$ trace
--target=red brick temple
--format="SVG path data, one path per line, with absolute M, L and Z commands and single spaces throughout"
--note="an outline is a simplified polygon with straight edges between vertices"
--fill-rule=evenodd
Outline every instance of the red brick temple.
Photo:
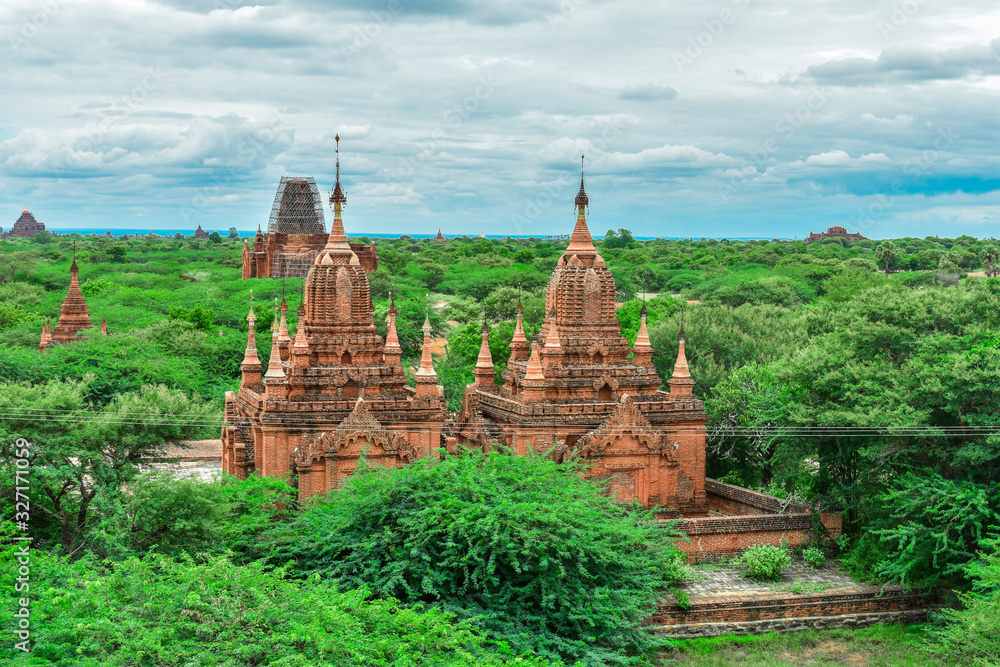
M 45 227 L 44 223 L 37 221 L 32 214 L 28 210 L 24 210 L 12 227 L 8 232 L 3 233 L 3 238 L 15 237 L 26 238 L 32 238 L 40 231 L 45 231 Z
M 200 223 L 194 233 L 194 239 L 205 239 L 209 238 L 210 234 L 201 228 Z
M 545 295 L 548 317 L 535 342 L 530 345 L 525 337 L 520 306 L 511 349 L 512 353 L 500 387 L 494 382 L 494 370 L 484 327 L 482 348 L 475 371 L 475 382 L 467 387 L 456 423 L 459 440 L 486 450 L 500 442 L 520 454 L 550 451 L 559 458 L 577 456 L 597 462 L 588 474 L 609 481 L 612 492 L 623 501 L 637 500 L 645 506 L 661 505 L 688 516 L 703 516 L 707 511 L 705 484 L 705 425 L 708 420 L 701 401 L 692 396 L 692 384 L 685 356 L 683 330 L 680 335 L 680 349 L 668 392 L 660 391 L 661 380 L 654 368 L 643 308 L 640 331 L 633 349 L 628 346 L 616 318 L 615 281 L 594 245 L 585 217 L 589 201 L 582 179 L 575 203 L 579 214 L 569 244 L 553 272 Z
M 43 326 L 39 348 L 40 352 L 55 344 L 64 344 L 79 339 L 79 332 L 93 328 L 89 313 L 88 306 L 80 289 L 78 277 L 78 268 L 75 256 L 75 244 L 71 270 L 71 279 L 68 291 L 61 308 L 61 313 L 56 326 L 52 329 L 47 321 Z M 102 320 L 101 331 L 102 335 L 107 335 L 106 322 Z
M 282 177 L 274 200 L 267 235 L 259 227 L 252 246 L 245 240 L 242 255 L 242 278 L 262 278 L 305 277 L 316 259 L 327 243 L 322 200 L 314 177 Z M 351 243 L 351 248 L 366 271 L 374 271 L 379 265 L 374 242 L 369 246 Z
M 431 363 L 429 322 L 425 321 L 423 355 L 414 387 L 408 387 L 400 360 L 402 353 L 396 331 L 396 308 L 390 307 L 386 340 L 376 333 L 370 289 L 365 266 L 345 234 L 341 213 L 347 199 L 340 183 L 338 157 L 336 183 L 329 200 L 335 212 L 332 230 L 307 271 L 303 304 L 299 307 L 294 341 L 289 335 L 284 299 L 271 338 L 271 354 L 266 372 L 257 355 L 252 306 L 249 315 L 248 343 L 242 365 L 242 381 L 238 392 L 227 392 L 222 455 L 222 469 L 241 478 L 255 472 L 282 477 L 297 474 L 300 499 L 341 486 L 341 480 L 353 474 L 362 457 L 370 463 L 396 467 L 425 456 L 438 455 L 446 413 L 443 392 Z
M 844 227 L 840 226 L 832 226 L 825 232 L 818 233 L 810 232 L 809 236 L 805 239 L 806 246 L 812 242 L 826 238 L 840 238 L 848 240 L 868 240 L 859 233 L 848 233 Z

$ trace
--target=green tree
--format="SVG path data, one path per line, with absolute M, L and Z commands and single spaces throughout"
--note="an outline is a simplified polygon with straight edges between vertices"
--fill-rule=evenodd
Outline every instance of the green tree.
M 617 233 L 612 230 L 608 230 L 605 235 L 601 247 L 603 249 L 609 249 L 637 247 L 638 245 L 630 231 L 621 227 Z
M 890 270 L 890 263 L 900 254 L 894 242 L 888 239 L 881 242 L 875 250 L 875 255 L 884 266 L 885 273 L 888 275 Z
M 680 538 L 673 524 L 659 524 L 649 517 L 602 494 L 600 487 L 582 479 L 576 464 L 558 464 L 538 456 L 493 455 L 451 456 L 439 461 L 428 460 L 400 469 L 375 469 L 350 477 L 344 490 L 328 494 L 305 511 L 289 532 L 288 558 L 293 558 L 303 575 L 320 574 L 351 588 L 368 588 L 379 598 L 436 605 L 482 625 L 495 639 L 507 641 L 516 651 L 580 661 L 585 665 L 630 664 L 628 656 L 645 653 L 655 642 L 640 626 L 657 602 L 658 592 L 677 579 L 683 559 L 671 542 Z
M 616 312 L 617 318 L 622 330 L 622 334 L 630 345 L 634 344 L 640 325 L 640 314 L 643 303 L 640 299 L 633 299 L 623 304 Z M 660 320 L 668 318 L 682 309 L 682 303 L 670 297 L 658 296 L 646 302 L 647 314 L 647 331 L 651 330 Z
M 169 316 L 171 319 L 187 321 L 195 325 L 196 328 L 206 331 L 212 328 L 215 320 L 215 312 L 210 309 L 205 309 L 198 305 L 193 308 L 187 309 L 182 306 L 176 306 L 170 309 Z M 270 327 L 270 322 L 273 322 L 273 313 L 266 327 Z M 261 331 L 260 327 L 255 327 L 255 331 Z
M 999 274 L 997 268 L 1000 263 L 1000 249 L 995 245 L 990 244 L 986 246 L 981 252 L 980 257 L 988 277 L 992 276 L 995 277 Z
M 91 550 L 102 556 L 120 559 L 130 556 L 143 556 L 151 550 L 176 555 L 183 551 L 190 553 L 229 553 L 238 563 L 272 555 L 272 543 L 265 537 L 274 522 L 286 519 L 298 493 L 279 478 L 252 476 L 241 481 L 229 475 L 205 482 L 190 478 L 176 478 L 168 472 L 148 472 L 132 479 L 126 489 L 110 490 L 95 500 L 95 511 L 101 520 L 92 532 Z
M 229 228 L 228 237 L 230 239 L 238 239 L 239 237 L 239 233 L 237 228 L 235 227 L 231 227 Z
M 941 612 L 946 621 L 946 626 L 938 636 L 937 654 L 943 659 L 943 664 L 968 665 L 979 667 L 993 667 L 1000 652 L 1000 542 L 993 541 L 981 554 L 979 559 L 966 568 L 967 575 L 973 582 L 974 588 L 972 592 L 962 592 L 958 593 L 962 608 L 944 608 Z
M 0 253 L 0 283 L 4 283 L 14 281 L 15 276 L 18 271 L 28 273 L 32 272 L 36 265 L 41 259 L 42 252 L 34 247 L 26 250 L 20 250 L 9 252 Z
M 771 484 L 773 472 L 772 463 L 781 440 L 776 434 L 777 429 L 786 424 L 789 399 L 789 392 L 767 365 L 752 363 L 735 371 L 714 387 L 711 398 L 706 401 L 705 407 L 710 417 L 709 453 L 719 461 L 726 463 L 731 471 L 734 467 L 743 474 L 743 482 L 758 478 L 765 489 Z
M 887 518 L 873 532 L 878 535 L 887 552 L 875 572 L 891 581 L 922 587 L 931 587 L 943 580 L 959 580 L 975 553 L 1000 536 L 1000 486 L 988 486 L 965 480 L 949 480 L 936 473 L 925 475 L 908 473 L 893 483 L 892 488 L 879 502 L 889 510 Z
M 106 253 L 113 263 L 124 263 L 127 251 L 126 245 L 121 244 L 117 244 L 107 247 Z
M 21 305 L 14 303 L 0 302 L 0 330 L 9 328 L 35 320 L 36 318 L 33 314 L 25 310 Z
M 93 375 L 79 381 L 53 380 L 35 385 L 14 383 L 0 383 L 0 410 L 12 416 L 0 422 L 0 442 L 6 443 L 0 453 L 4 466 L 13 470 L 14 442 L 18 437 L 30 442 L 32 481 L 40 488 L 33 505 L 55 524 L 56 534 L 51 537 L 66 554 L 79 549 L 89 535 L 92 502 L 99 493 L 118 488 L 137 474 L 140 462 L 161 452 L 165 446 L 201 433 L 208 410 L 177 391 L 161 386 L 147 386 L 138 391 L 119 395 L 102 411 L 94 411 L 86 398 Z
M 218 231 L 214 231 L 209 234 L 209 240 L 213 243 L 221 243 L 223 239 L 222 238 Z

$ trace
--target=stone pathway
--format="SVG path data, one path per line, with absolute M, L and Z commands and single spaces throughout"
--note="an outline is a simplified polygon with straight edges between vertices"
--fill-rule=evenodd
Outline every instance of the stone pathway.
M 174 447 L 167 447 L 161 458 L 168 460 L 147 461 L 139 468 L 144 471 L 155 470 L 168 472 L 178 479 L 182 478 L 193 477 L 201 481 L 209 481 L 221 473 L 221 440 L 217 438 L 208 440 L 192 441 L 184 441 L 189 446 L 184 448 Z
M 795 562 L 784 571 L 781 581 L 760 583 L 744 578 L 737 568 L 727 565 L 717 565 L 718 569 L 705 570 L 699 567 L 693 568 L 700 581 L 688 581 L 679 586 L 693 600 L 700 597 L 751 593 L 788 591 L 797 584 L 812 592 L 842 588 L 856 587 L 860 584 L 840 570 L 836 564 L 828 564 L 818 569 L 811 568 L 801 562 Z

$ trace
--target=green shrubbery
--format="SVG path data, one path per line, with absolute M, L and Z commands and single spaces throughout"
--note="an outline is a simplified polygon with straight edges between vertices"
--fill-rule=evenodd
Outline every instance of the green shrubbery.
M 639 626 L 655 605 L 659 592 L 682 576 L 684 558 L 670 542 L 679 537 L 671 527 L 645 521 L 647 514 L 617 504 L 580 476 L 574 465 L 553 463 L 545 458 L 492 455 L 450 456 L 439 462 L 421 462 L 403 469 L 360 471 L 348 480 L 344 490 L 327 494 L 303 513 L 288 532 L 289 544 L 281 559 L 292 558 L 301 574 L 335 578 L 346 588 L 368 587 L 375 596 L 438 606 L 482 626 L 492 637 L 509 643 L 516 652 L 527 651 L 591 665 L 626 664 L 649 649 L 653 640 Z
M 746 548 L 734 562 L 741 569 L 746 577 L 759 581 L 775 581 L 780 580 L 782 573 L 791 563 L 791 558 L 787 549 L 773 545 L 765 544 L 759 544 Z
M 994 667 L 1000 654 L 1000 542 L 992 541 L 986 552 L 965 571 L 974 584 L 973 592 L 958 594 L 962 609 L 945 609 L 942 613 L 946 622 L 944 629 L 936 635 L 940 646 L 938 652 L 947 664 Z
M 529 657 L 515 658 L 491 647 L 479 632 L 438 610 L 408 608 L 393 600 L 369 600 L 365 590 L 341 591 L 336 582 L 316 577 L 301 581 L 291 580 L 284 569 L 268 569 L 259 562 L 239 566 L 220 556 L 180 557 L 176 559 L 160 554 L 131 558 L 105 567 L 88 558 L 73 564 L 36 551 L 31 559 L 33 581 L 44 582 L 45 594 L 35 597 L 31 609 L 31 653 L 20 652 L 5 640 L 0 653 L 6 665 L 182 666 L 193 665 L 309 665 L 336 667 L 383 665 L 443 666 L 544 665 L 547 661 Z M 0 624 L 13 627 L 11 606 L 0 607 Z M 10 548 L 0 555 L 5 572 L 15 570 Z
M 818 568 L 823 566 L 826 560 L 826 556 L 822 550 L 814 546 L 803 548 L 802 553 L 802 557 L 806 564 L 814 568 Z

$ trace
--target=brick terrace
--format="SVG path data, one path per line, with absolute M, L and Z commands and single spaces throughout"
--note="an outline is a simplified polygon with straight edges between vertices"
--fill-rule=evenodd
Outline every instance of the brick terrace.
M 733 567 L 722 566 L 719 570 L 697 570 L 704 579 L 683 584 L 679 588 L 687 593 L 691 607 L 686 611 L 679 608 L 673 597 L 666 598 L 650 621 L 656 632 L 665 636 L 690 637 L 836 627 L 856 627 L 877 623 L 915 622 L 923 619 L 933 600 L 917 593 L 894 586 L 879 587 L 856 582 L 834 565 L 814 570 L 799 562 L 789 567 L 780 582 L 758 583 L 744 579 Z M 806 589 L 798 595 L 790 590 L 798 584 Z

